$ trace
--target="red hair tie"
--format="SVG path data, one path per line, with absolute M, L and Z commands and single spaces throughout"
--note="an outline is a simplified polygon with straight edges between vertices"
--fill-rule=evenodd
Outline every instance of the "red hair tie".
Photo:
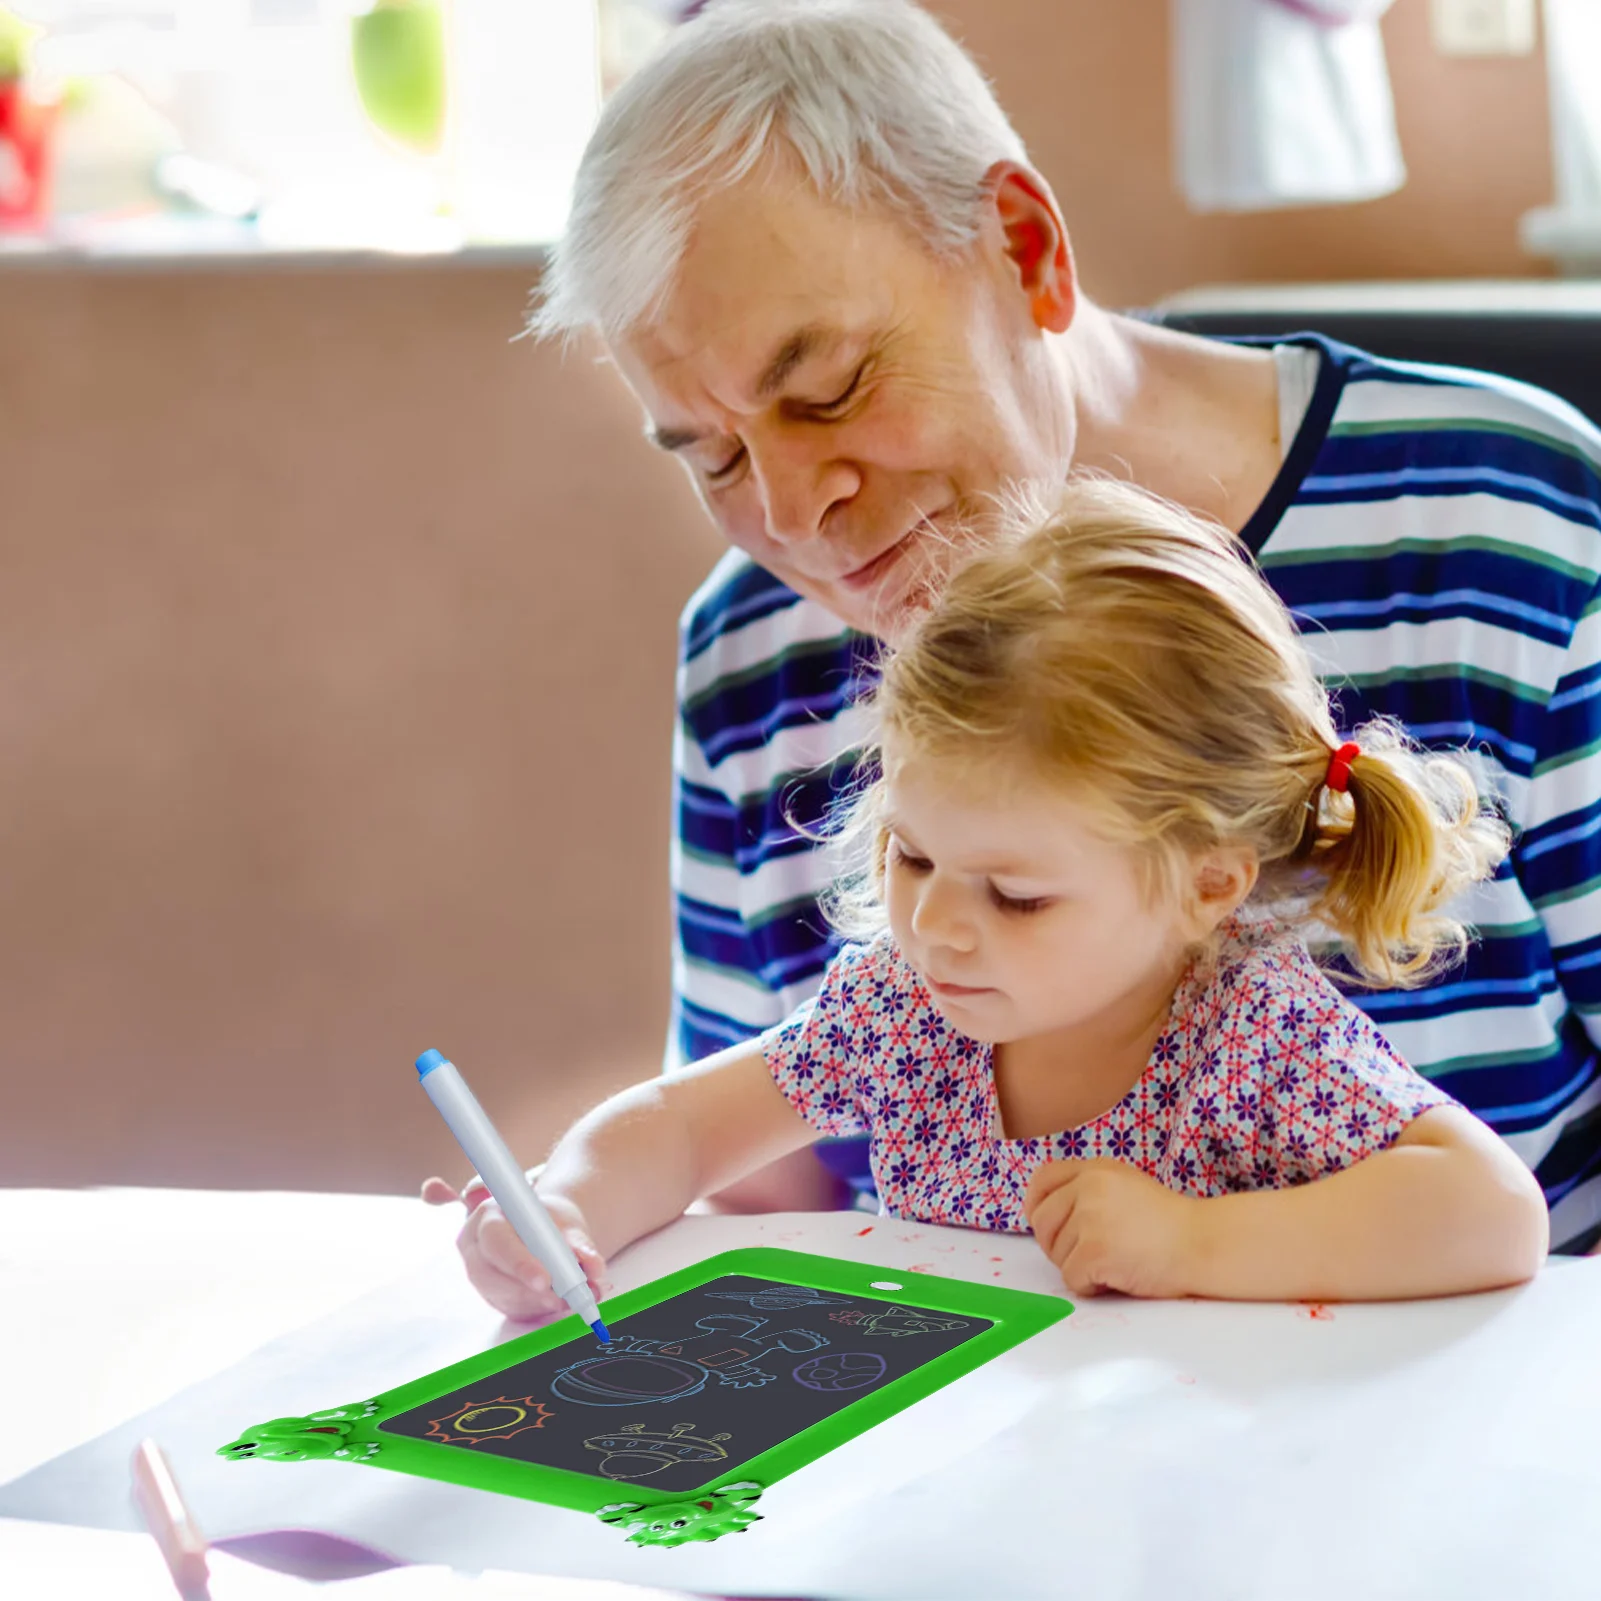
M 1347 789 L 1351 766 L 1353 762 L 1360 753 L 1360 746 L 1354 742 L 1347 742 L 1340 745 L 1330 758 L 1325 778 L 1325 786 L 1332 791 L 1343 794 Z

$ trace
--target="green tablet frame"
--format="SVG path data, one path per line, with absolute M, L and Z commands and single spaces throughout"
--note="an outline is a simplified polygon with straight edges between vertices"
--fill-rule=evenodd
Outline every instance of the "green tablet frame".
M 909 1302 L 932 1311 L 989 1320 L 991 1327 L 731 1469 L 726 1468 L 694 1491 L 653 1489 L 644 1483 L 610 1481 L 563 1468 L 474 1453 L 445 1443 L 381 1432 L 381 1423 L 587 1334 L 576 1314 L 529 1332 L 359 1404 L 262 1425 L 218 1452 L 238 1458 L 259 1455 L 285 1460 L 334 1457 L 589 1513 L 602 1513 L 624 1494 L 645 1510 L 715 1494 L 721 1486 L 769 1486 L 1071 1314 L 1072 1303 L 1062 1298 L 774 1248 L 756 1247 L 725 1252 L 607 1300 L 602 1311 L 610 1324 L 733 1273 L 827 1292 Z M 902 1286 L 894 1292 L 875 1287 L 888 1279 Z

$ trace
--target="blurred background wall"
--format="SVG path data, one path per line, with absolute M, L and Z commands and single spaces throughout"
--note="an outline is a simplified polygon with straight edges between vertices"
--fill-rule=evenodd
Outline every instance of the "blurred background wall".
M 530 1161 L 584 1105 L 655 1066 L 666 1027 L 668 774 L 675 614 L 718 550 L 675 467 L 642 445 L 633 402 L 594 357 L 515 342 L 536 268 L 444 259 L 361 264 L 59 265 L 0 260 L 0 1019 L 0 1181 L 410 1190 L 427 1171 L 459 1172 L 449 1139 L 413 1087 L 410 1060 L 429 1044 L 457 1057 Z M 1409 183 L 1381 202 L 1244 217 L 1192 217 L 1172 185 L 1165 0 L 947 0 L 938 8 L 981 58 L 1064 205 L 1088 291 L 1127 306 L 1202 282 L 1536 275 L 1516 244 L 1516 218 L 1552 192 L 1541 56 L 1451 60 L 1432 48 L 1426 0 L 1399 0 L 1383 24 Z
M 1172 179 L 1168 6 L 1164 0 L 1066 0 L 1047 6 L 1020 0 L 948 0 L 936 7 L 980 59 L 1063 206 L 1081 271 L 1092 294 L 1108 304 L 1133 306 L 1199 283 L 1431 277 L 1527 276 L 1547 271 L 1518 249 L 1519 214 L 1550 199 L 1552 189 L 1545 68 L 1541 55 L 1462 57 L 1440 55 L 1431 36 L 1429 0 L 1397 0 L 1381 23 L 1407 180 L 1399 192 L 1374 202 L 1243 215 L 1197 216 L 1186 209 Z

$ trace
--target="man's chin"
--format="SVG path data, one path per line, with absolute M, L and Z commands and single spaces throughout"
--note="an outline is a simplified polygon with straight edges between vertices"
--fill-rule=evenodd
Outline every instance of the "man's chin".
M 898 644 L 910 630 L 914 623 L 932 608 L 938 597 L 938 585 L 932 577 L 924 577 L 913 583 L 899 598 L 895 606 L 885 610 L 879 627 L 874 631 L 892 645 Z
M 868 597 L 843 591 L 835 586 L 816 586 L 779 574 L 789 587 L 822 607 L 842 623 L 858 633 L 874 637 L 892 645 L 904 634 L 913 614 L 900 604 L 886 606 Z
M 914 622 L 933 605 L 938 590 L 933 574 L 891 573 L 870 593 L 833 588 L 827 593 L 814 596 L 830 611 L 855 630 L 878 638 L 893 646 L 907 633 Z

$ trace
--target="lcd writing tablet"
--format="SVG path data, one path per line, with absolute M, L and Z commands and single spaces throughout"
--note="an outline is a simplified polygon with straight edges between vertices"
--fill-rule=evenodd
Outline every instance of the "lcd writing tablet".
M 220 1449 L 234 1459 L 331 1457 L 518 1495 L 624 1520 L 688 1508 L 671 1543 L 713 1534 L 681 1532 L 692 1524 L 743 1526 L 756 1516 L 743 1510 L 762 1489 L 1069 1314 L 1072 1305 L 1062 1299 L 778 1250 L 732 1251 L 610 1300 L 604 1308 L 612 1343 L 602 1346 L 576 1316 L 540 1329 L 363 1403 L 261 1424 Z

